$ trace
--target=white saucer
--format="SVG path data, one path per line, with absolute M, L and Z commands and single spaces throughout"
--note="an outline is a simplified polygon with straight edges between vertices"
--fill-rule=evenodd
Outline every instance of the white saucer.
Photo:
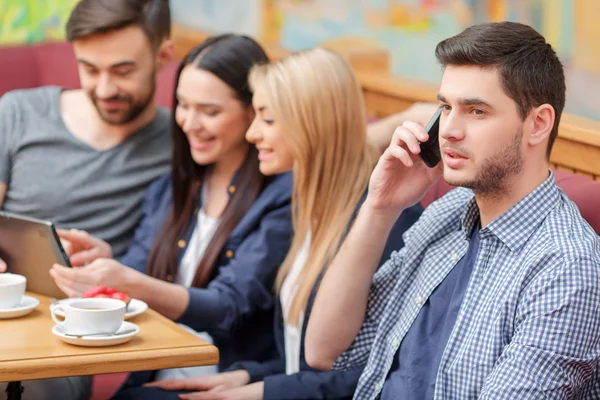
M 134 317 L 143 313 L 148 309 L 148 305 L 143 301 L 136 299 L 131 299 L 127 307 L 125 315 L 125 320 L 128 320 Z M 69 298 L 63 299 L 58 301 L 59 304 L 67 304 L 75 300 L 79 300 L 82 298 Z M 61 317 L 64 317 L 64 313 L 59 310 L 55 314 Z M 54 306 L 52 303 L 49 308 L 52 310 Z
M 74 345 L 88 347 L 98 347 L 111 346 L 125 343 L 132 339 L 132 338 L 141 331 L 138 326 L 125 320 L 115 335 L 103 335 L 85 336 L 80 338 L 66 335 L 62 332 L 62 326 L 56 325 L 52 328 L 52 333 L 65 342 Z M 118 332 L 134 329 L 134 331 L 121 335 Z
M 0 319 L 6 319 L 15 318 L 19 317 L 24 316 L 32 312 L 40 303 L 38 299 L 32 296 L 24 295 L 19 305 L 8 309 L 0 309 Z

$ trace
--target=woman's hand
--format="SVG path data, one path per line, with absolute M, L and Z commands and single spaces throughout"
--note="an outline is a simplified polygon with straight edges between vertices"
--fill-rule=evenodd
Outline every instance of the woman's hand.
M 106 242 L 91 235 L 85 231 L 74 229 L 67 230 L 61 229 L 57 229 L 57 233 L 60 239 L 64 249 L 73 267 L 74 266 L 84 266 L 100 258 L 112 258 L 112 250 L 110 245 Z
M 241 387 L 245 385 L 250 381 L 250 377 L 247 371 L 243 370 L 236 370 L 238 371 L 225 372 L 217 374 L 187 379 L 174 379 L 154 382 L 144 385 L 150 387 L 158 387 L 164 390 L 174 391 L 176 390 L 199 391 L 220 391 L 233 388 Z
M 179 398 L 185 400 L 263 400 L 264 382 L 257 382 L 252 384 L 243 386 L 237 388 L 205 392 L 198 392 L 179 395 Z
M 100 285 L 113 288 L 119 291 L 128 292 L 130 283 L 138 281 L 147 277 L 147 276 L 133 269 L 123 265 L 112 259 L 99 258 L 87 266 L 70 268 L 57 264 L 52 267 L 50 274 L 60 289 L 70 297 L 79 297 L 87 290 Z

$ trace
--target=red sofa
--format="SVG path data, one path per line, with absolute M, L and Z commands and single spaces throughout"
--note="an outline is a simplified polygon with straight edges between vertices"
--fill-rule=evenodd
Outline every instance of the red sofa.
M 67 88 L 79 88 L 80 86 L 76 60 L 70 43 L 49 43 L 27 46 L 0 47 L 0 96 L 6 92 L 14 89 L 31 88 L 49 85 L 55 85 Z M 157 104 L 170 108 L 172 104 L 173 91 L 178 63 L 173 61 L 163 69 L 159 74 L 155 97 Z
M 576 203 L 583 217 L 600 236 L 600 182 L 598 182 L 577 174 L 561 171 L 554 170 L 555 178 L 559 187 L 566 193 L 568 197 Z M 443 179 L 440 179 L 428 192 L 420 203 L 425 207 L 435 200 L 441 197 L 454 188 L 446 183 Z

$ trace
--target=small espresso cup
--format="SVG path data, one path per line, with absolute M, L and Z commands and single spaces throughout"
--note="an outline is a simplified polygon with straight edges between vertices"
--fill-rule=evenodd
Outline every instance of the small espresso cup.
M 124 320 L 126 305 L 123 301 L 115 299 L 103 298 L 88 298 L 84 299 L 75 300 L 65 304 L 59 304 L 53 307 L 51 311 L 52 317 L 56 324 L 60 326 L 63 333 L 67 334 L 80 336 L 94 334 L 109 334 L 116 333 L 122 324 Z M 65 316 L 64 321 L 58 319 L 56 313 L 60 309 Z
M 16 307 L 20 304 L 25 292 L 27 280 L 25 276 L 9 273 L 0 273 L 0 309 L 7 309 Z

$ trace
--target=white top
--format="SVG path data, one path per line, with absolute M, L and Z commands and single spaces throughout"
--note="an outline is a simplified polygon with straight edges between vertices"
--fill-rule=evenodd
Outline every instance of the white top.
M 207 216 L 201 208 L 198 213 L 198 220 L 178 269 L 175 283 L 179 284 L 186 287 L 190 287 L 192 283 L 199 263 L 204 255 L 207 247 L 214 235 L 219 223 L 219 219 Z M 177 379 L 183 379 L 206 375 L 215 374 L 219 372 L 216 366 L 206 366 L 202 367 L 195 367 L 179 368 L 162 370 L 157 373 L 156 380 Z M 213 344 L 212 336 L 205 332 L 198 332 L 183 324 L 178 325 L 210 343 Z
M 175 282 L 186 287 L 190 287 L 195 276 L 197 267 L 203 256 L 218 226 L 219 219 L 207 216 L 201 208 L 198 213 L 198 218 L 196 227 L 193 232 L 185 253 L 181 260 L 180 264 L 177 271 Z
M 280 298 L 284 320 L 284 337 L 286 365 L 286 374 L 290 375 L 300 371 L 300 362 L 301 336 L 304 319 L 304 311 L 299 314 L 298 325 L 292 325 L 287 323 L 292 302 L 297 291 L 297 280 L 308 258 L 311 240 L 311 233 L 309 232 L 302 246 L 298 252 L 291 268 L 281 287 Z

